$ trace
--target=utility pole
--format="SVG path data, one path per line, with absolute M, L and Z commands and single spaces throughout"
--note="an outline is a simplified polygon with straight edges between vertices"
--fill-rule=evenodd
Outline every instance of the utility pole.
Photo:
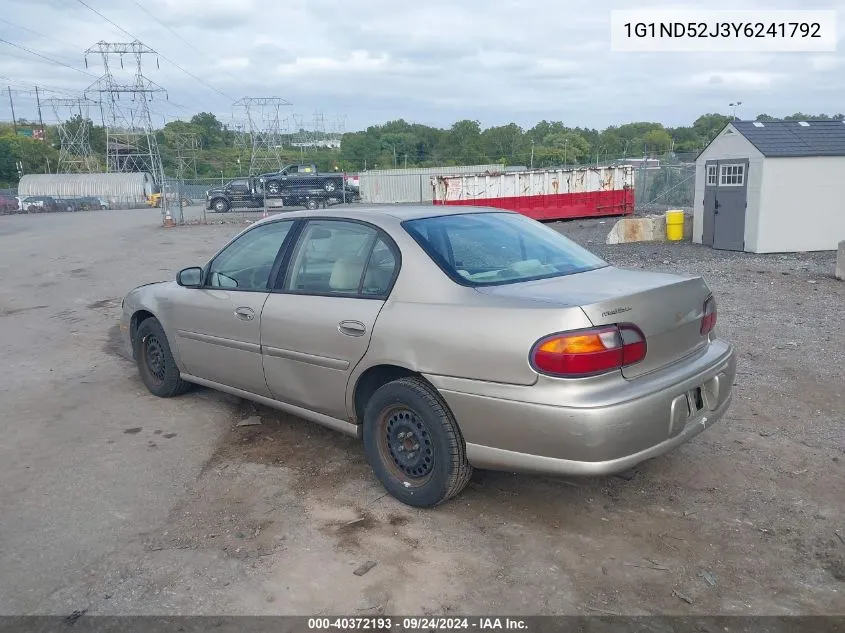
M 12 96 L 11 90 L 10 86 L 7 86 L 12 116 L 13 128 L 15 136 L 17 136 L 17 125 Z
M 530 165 L 530 169 L 532 169 L 533 171 L 534 153 L 534 148 L 535 142 L 533 138 L 531 141 L 531 148 Z
M 41 137 L 42 141 L 46 142 L 46 138 L 44 128 L 40 99 L 39 94 L 38 87 L 36 84 L 35 89 L 35 93 L 39 118 L 39 122 L 41 133 Z
M 397 166 L 396 148 L 394 143 L 393 148 L 393 152 L 394 168 L 398 167 Z

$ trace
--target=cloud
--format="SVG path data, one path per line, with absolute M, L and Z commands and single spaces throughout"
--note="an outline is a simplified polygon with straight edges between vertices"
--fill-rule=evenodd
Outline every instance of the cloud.
M 787 75 L 782 73 L 745 71 L 708 71 L 695 74 L 688 78 L 683 83 L 690 86 L 702 88 L 709 87 L 718 89 L 741 90 L 759 90 L 771 87 L 775 82 L 786 79 Z
M 129 1 L 85 0 L 91 6 L 160 53 L 144 60 L 144 73 L 169 91 L 170 102 L 155 102 L 156 112 L 170 118 L 209 109 L 230 122 L 235 99 L 245 96 L 282 96 L 293 102 L 292 110 L 308 119 L 315 110 L 347 116 L 349 128 L 359 129 L 394 117 L 445 126 L 457 119 L 478 119 L 486 126 L 514 121 L 527 127 L 540 119 L 562 119 L 572 125 L 599 127 L 634 120 L 661 120 L 670 125 L 688 124 L 705 111 L 726 111 L 728 102 L 741 100 L 756 113 L 785 114 L 795 111 L 839 111 L 845 98 L 845 84 L 836 80 L 842 69 L 844 54 L 639 54 L 610 52 L 609 29 L 610 10 L 629 8 L 628 1 L 561 0 L 491 0 L 485 4 L 432 0 L 420 4 L 375 0 L 353 4 L 334 2 L 287 3 L 276 0 L 137 0 L 154 18 Z M 0 53 L 0 80 L 20 90 L 20 116 L 33 117 L 35 105 L 24 92 L 33 81 L 60 94 L 80 92 L 104 72 L 98 56 L 89 57 L 88 70 L 83 65 L 83 52 L 98 41 L 127 41 L 130 37 L 78 3 L 66 0 L 0 0 L 1 17 L 14 25 L 0 22 L 0 37 L 77 68 L 77 72 L 3 44 Z M 773 3 L 737 0 L 728 6 L 739 8 L 789 8 L 795 1 L 777 0 Z M 115 58 L 111 69 L 125 81 L 132 80 L 133 61 L 125 57 L 123 70 Z M 672 3 L 642 0 L 637 7 L 655 8 Z M 815 8 L 836 7 L 836 0 L 816 2 Z

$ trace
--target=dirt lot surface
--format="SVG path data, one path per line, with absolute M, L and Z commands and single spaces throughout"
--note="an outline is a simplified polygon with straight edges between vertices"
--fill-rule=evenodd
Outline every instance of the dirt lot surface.
M 739 360 L 734 402 L 725 420 L 691 442 L 620 477 L 559 479 L 477 471 L 463 495 L 432 511 L 414 510 L 388 498 L 371 473 L 358 442 L 314 424 L 202 389 L 170 401 L 148 395 L 114 339 L 121 294 L 138 283 L 173 277 L 179 267 L 202 262 L 243 225 L 229 224 L 160 229 L 156 211 L 64 214 L 55 223 L 33 216 L 0 218 L 0 341 L 4 434 L 0 449 L 0 613 L 217 614 L 721 614 L 845 614 L 845 325 L 845 283 L 833 280 L 833 253 L 762 256 L 719 252 L 689 244 L 603 245 L 613 220 L 558 223 L 555 227 L 617 265 L 703 275 L 719 297 L 719 334 L 737 344 Z M 258 415 L 261 425 L 237 426 L 239 421 Z

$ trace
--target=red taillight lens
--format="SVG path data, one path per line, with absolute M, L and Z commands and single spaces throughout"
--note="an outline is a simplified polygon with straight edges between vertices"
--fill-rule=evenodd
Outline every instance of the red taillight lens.
M 609 372 L 640 361 L 645 357 L 647 348 L 644 335 L 636 326 L 629 324 L 618 325 L 566 332 L 547 336 L 535 343 L 530 354 L 532 366 L 540 373 L 564 377 L 585 377 Z
M 700 330 L 702 335 L 707 335 L 714 329 L 717 318 L 717 309 L 715 299 L 711 296 L 705 301 Z

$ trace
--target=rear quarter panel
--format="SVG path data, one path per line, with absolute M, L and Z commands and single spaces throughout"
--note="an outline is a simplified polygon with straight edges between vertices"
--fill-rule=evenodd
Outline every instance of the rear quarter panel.
M 500 383 L 527 385 L 535 383 L 538 375 L 529 365 L 529 352 L 536 340 L 553 332 L 590 326 L 589 320 L 579 307 L 548 301 L 533 301 L 520 298 L 486 296 L 472 288 L 462 286 L 451 280 L 397 223 L 387 228 L 402 252 L 401 270 L 393 289 L 376 322 L 368 351 L 350 377 L 350 391 L 358 378 L 368 368 L 381 364 L 397 365 L 416 372 Z

